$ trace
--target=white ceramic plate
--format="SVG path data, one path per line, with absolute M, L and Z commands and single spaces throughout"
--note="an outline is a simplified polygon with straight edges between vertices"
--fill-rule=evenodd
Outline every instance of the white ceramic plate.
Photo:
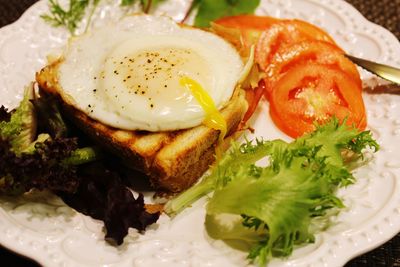
M 164 216 L 142 236 L 131 230 L 123 246 L 116 248 L 104 243 L 102 223 L 77 213 L 52 196 L 33 196 L 16 201 L 0 200 L 0 244 L 34 259 L 45 266 L 228 266 L 246 266 L 245 254 L 226 247 L 221 242 L 208 239 L 203 226 L 204 216 L 204 199 L 172 220 Z M 316 237 L 316 243 L 296 250 L 292 257 L 284 261 L 274 259 L 269 266 L 341 266 L 354 257 L 374 248 L 388 240 L 399 232 L 400 227 L 400 107 L 399 95 L 364 95 L 368 113 L 369 126 L 382 148 L 371 163 L 356 171 L 357 183 L 339 192 L 348 207 L 335 219 L 336 225 Z M 352 7 L 344 1 L 334 0 L 264 0 L 258 10 L 258 14 L 304 19 L 325 28 L 348 53 L 400 67 L 400 45 L 397 39 L 386 30 L 367 21 Z M 34 74 L 45 64 L 46 55 L 53 49 L 61 47 L 65 42 L 67 34 L 64 30 L 51 28 L 38 17 L 47 11 L 46 1 L 40 1 L 32 7 L 15 23 L 0 30 L 0 103 L 9 107 L 15 107 L 21 98 L 21 92 L 24 86 L 34 79 Z M 266 138 L 286 138 L 271 124 L 266 111 L 268 107 L 265 102 L 259 109 L 254 124 L 256 135 Z M 176 19 L 182 18 L 189 1 L 181 0 L 169 0 L 155 12 L 169 14 Z M 106 7 L 96 14 L 95 22 L 97 26 L 121 15 L 121 11 L 114 4 Z M 363 72 L 363 78 L 368 83 L 376 81 Z

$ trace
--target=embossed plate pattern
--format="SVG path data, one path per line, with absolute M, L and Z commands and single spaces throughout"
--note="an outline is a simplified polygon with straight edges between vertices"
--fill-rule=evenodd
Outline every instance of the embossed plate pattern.
M 33 195 L 28 198 L 11 201 L 5 198 L 0 199 L 0 244 L 34 259 L 45 266 L 239 266 L 246 265 L 245 254 L 226 247 L 221 242 L 209 239 L 203 228 L 205 200 L 201 200 L 172 220 L 164 216 L 142 236 L 132 230 L 121 247 L 117 248 L 107 245 L 103 240 L 104 233 L 102 223 L 77 213 L 67 207 L 56 197 L 49 195 Z M 369 126 L 382 148 L 368 165 L 356 171 L 357 183 L 339 192 L 348 207 L 335 219 L 335 226 L 318 235 L 315 243 L 295 250 L 293 256 L 286 260 L 273 260 L 269 266 L 341 266 L 350 259 L 385 242 L 400 231 L 400 134 L 400 97 L 395 95 L 372 95 L 365 94 L 364 98 L 367 106 Z M 400 67 L 400 45 L 396 38 L 384 29 L 367 21 L 351 5 L 339 0 L 264 0 L 256 13 L 262 15 L 304 19 L 325 28 L 348 53 Z M 32 7 L 15 23 L 0 29 L 0 103 L 11 108 L 16 106 L 21 98 L 22 88 L 33 79 L 35 72 L 45 65 L 47 54 L 65 43 L 68 34 L 63 30 L 51 28 L 38 17 L 47 11 L 46 1 L 40 1 Z M 274 127 L 267 114 L 268 105 L 264 102 L 253 121 L 257 136 L 268 138 L 286 138 Z M 184 0 L 171 0 L 160 6 L 156 13 L 166 13 L 179 21 L 189 3 Z M 125 13 L 113 4 L 108 5 L 103 1 L 105 5 L 95 16 L 95 27 L 115 19 Z M 375 79 L 365 72 L 361 72 L 365 83 L 376 83 Z

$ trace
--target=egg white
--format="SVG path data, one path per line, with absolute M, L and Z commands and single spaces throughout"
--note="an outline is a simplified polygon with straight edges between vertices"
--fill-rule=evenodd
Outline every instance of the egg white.
M 185 87 L 179 84 L 180 78 L 187 76 L 199 82 L 212 98 L 218 108 L 222 108 L 231 96 L 243 69 L 242 60 L 234 48 L 220 37 L 202 30 L 180 26 L 167 17 L 159 17 L 144 15 L 135 15 L 126 17 L 114 24 L 71 39 L 63 55 L 63 60 L 58 69 L 58 78 L 62 97 L 70 104 L 83 111 L 90 117 L 110 126 L 127 130 L 137 130 L 158 131 L 183 129 L 199 125 L 204 119 L 205 113 L 197 101 Z

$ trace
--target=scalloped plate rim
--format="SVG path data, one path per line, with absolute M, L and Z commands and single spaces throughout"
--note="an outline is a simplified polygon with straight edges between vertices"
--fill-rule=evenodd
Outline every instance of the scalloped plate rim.
M 377 242 L 368 245 L 359 250 L 355 253 L 345 253 L 349 257 L 338 259 L 337 263 L 344 264 L 351 259 L 363 254 L 366 252 L 378 247 L 385 243 L 396 235 L 391 234 L 394 230 L 390 233 L 387 231 L 383 232 L 384 238 L 381 237 Z M 389 38 L 389 43 L 398 43 L 398 39 L 395 36 L 395 35 L 383 27 L 370 21 L 366 18 L 354 7 L 349 3 L 341 0 L 339 4 L 345 5 L 353 14 L 357 14 L 356 20 L 362 20 L 366 24 L 379 28 L 379 31 Z M 15 252 L 23 257 L 31 258 L 32 260 L 44 265 L 50 263 L 49 259 L 37 258 L 36 257 L 35 251 L 28 250 L 24 250 L 24 246 L 13 245 L 1 243 L 2 246 Z M 40 0 L 28 8 L 17 20 L 10 24 L 4 26 L 0 28 L 0 32 L 4 30 L 9 30 L 13 28 L 11 27 L 16 27 L 22 22 L 28 18 L 29 14 L 35 10 L 37 6 L 41 5 L 46 0 Z M 317 2 L 325 6 L 327 1 L 306 0 L 312 2 Z M 393 225 L 398 225 L 398 231 L 400 231 L 400 220 L 397 224 L 393 222 Z M 394 48 L 400 52 L 400 45 L 398 44 Z M 332 9 L 331 7 L 328 8 Z

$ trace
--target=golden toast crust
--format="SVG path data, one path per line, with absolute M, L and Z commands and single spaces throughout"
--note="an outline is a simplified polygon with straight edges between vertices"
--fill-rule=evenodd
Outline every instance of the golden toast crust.
M 182 130 L 160 132 L 132 131 L 120 130 L 103 124 L 90 118 L 83 112 L 68 104 L 61 98 L 57 75 L 58 61 L 44 68 L 36 74 L 36 79 L 41 89 L 59 97 L 65 115 L 75 124 L 89 136 L 110 151 L 121 157 L 129 166 L 148 175 L 152 184 L 156 190 L 168 192 L 179 192 L 187 188 L 197 181 L 200 176 L 205 172 L 214 161 L 215 149 L 220 132 L 202 125 L 188 129 Z M 243 90 L 237 89 L 229 102 L 221 112 L 227 122 L 228 130 L 227 137 L 235 131 L 247 109 L 247 104 Z

